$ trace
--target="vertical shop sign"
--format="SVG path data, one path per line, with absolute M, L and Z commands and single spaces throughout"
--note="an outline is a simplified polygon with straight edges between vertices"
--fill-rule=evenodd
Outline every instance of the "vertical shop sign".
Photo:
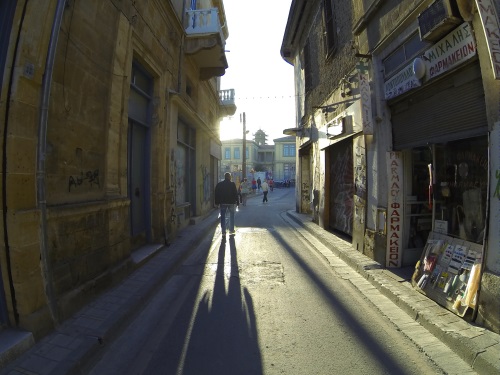
M 490 143 L 491 163 L 491 179 L 490 207 L 491 211 L 488 244 L 488 252 L 486 257 L 487 267 L 490 270 L 496 273 L 500 273 L 500 252 L 497 250 L 500 249 L 500 122 L 496 122 L 490 136 L 491 144 Z
M 401 267 L 402 259 L 402 233 L 403 201 L 404 197 L 403 186 L 403 161 L 401 152 L 392 151 L 387 153 L 387 166 L 389 191 L 387 215 L 387 237 L 386 260 L 386 267 Z
M 359 61 L 357 65 L 358 73 L 360 96 L 361 105 L 362 127 L 363 133 L 367 135 L 373 135 L 374 130 L 373 127 L 372 113 L 371 96 L 370 84 L 369 80 L 368 65 L 362 61 Z
M 500 79 L 500 24 L 498 16 L 495 9 L 495 6 L 492 0 L 476 0 L 477 6 L 484 30 L 486 42 L 488 49 L 492 65 L 493 75 L 496 80 Z

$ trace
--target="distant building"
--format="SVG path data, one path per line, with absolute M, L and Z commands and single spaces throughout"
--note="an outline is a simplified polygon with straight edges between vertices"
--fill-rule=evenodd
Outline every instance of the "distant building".
M 296 148 L 295 137 L 291 136 L 274 139 L 274 145 L 259 144 L 254 140 L 246 140 L 246 177 L 250 179 L 256 176 L 256 172 L 263 172 L 265 177 L 274 179 L 275 181 L 290 180 L 295 180 L 296 173 L 295 172 Z M 236 183 L 240 182 L 242 178 L 243 150 L 243 139 L 234 139 L 230 140 L 222 141 L 222 158 L 219 179 L 222 179 L 225 172 L 231 172 Z M 258 137 L 261 141 L 267 137 L 263 131 L 259 131 Z
M 222 153 L 221 165 L 220 169 L 219 180 L 223 180 L 225 172 L 230 172 L 233 177 L 233 181 L 238 184 L 243 178 L 242 172 L 243 166 L 243 139 L 234 139 L 222 141 L 221 149 Z M 251 179 L 251 172 L 256 164 L 258 156 L 258 146 L 253 140 L 246 140 L 246 177 Z
M 296 141 L 294 136 L 288 136 L 286 137 L 278 138 L 273 140 L 275 145 L 274 157 L 274 179 L 277 181 L 287 180 L 291 180 L 295 181 L 296 177 Z
M 254 135 L 254 140 L 256 144 L 260 146 L 268 144 L 267 143 L 267 135 L 263 130 L 259 129 Z

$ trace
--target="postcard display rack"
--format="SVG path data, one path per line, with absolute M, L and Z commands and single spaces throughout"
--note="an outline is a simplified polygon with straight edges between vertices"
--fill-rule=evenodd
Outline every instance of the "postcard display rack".
M 431 232 L 424 248 L 421 259 L 417 264 L 412 280 L 412 285 L 419 291 L 456 314 L 463 317 L 469 308 L 475 308 L 477 292 L 479 286 L 483 254 L 483 245 L 469 242 L 437 233 Z

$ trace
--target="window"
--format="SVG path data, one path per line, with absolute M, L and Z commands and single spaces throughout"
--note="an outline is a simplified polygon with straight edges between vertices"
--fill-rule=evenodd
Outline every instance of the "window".
M 335 51 L 337 47 L 337 43 L 336 26 L 334 13 L 334 9 L 333 5 L 332 0 L 324 0 L 324 20 L 325 34 L 324 32 L 325 37 L 324 42 L 325 40 L 325 48 L 327 57 L 331 55 Z
M 287 180 L 295 180 L 296 176 L 295 171 L 295 164 L 292 164 L 286 163 L 283 165 L 284 175 L 284 179 Z
M 177 186 L 176 191 L 176 205 L 183 204 L 187 202 L 191 203 L 191 208 L 195 213 L 196 192 L 195 187 L 196 176 L 195 172 L 196 154 L 195 148 L 196 142 L 196 133 L 194 128 L 180 119 L 178 121 L 177 127 L 176 172 L 176 182 Z
M 235 147 L 234 150 L 234 159 L 240 159 L 241 155 L 240 157 L 240 149 L 239 147 Z
M 286 144 L 284 145 L 283 146 L 283 156 L 286 157 L 295 157 L 295 149 L 296 149 L 295 145 L 290 144 Z
M 303 63 L 302 68 L 304 71 L 304 84 L 305 92 L 307 93 L 311 91 L 313 87 L 311 59 L 310 49 L 311 49 L 309 41 L 308 41 L 305 46 L 303 52 Z
M 415 32 L 400 46 L 385 59 L 384 59 L 383 63 L 385 74 L 385 78 L 389 76 L 404 65 L 407 62 L 411 59 L 415 57 L 427 47 L 428 47 L 429 43 L 424 41 L 421 41 L 418 32 Z
M 224 158 L 228 160 L 231 158 L 231 151 L 229 147 L 225 148 L 225 154 Z

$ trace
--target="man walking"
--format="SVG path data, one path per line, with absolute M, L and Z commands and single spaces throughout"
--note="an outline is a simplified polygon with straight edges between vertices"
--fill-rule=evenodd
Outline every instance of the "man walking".
M 268 202 L 268 200 L 267 198 L 269 186 L 265 179 L 261 185 L 261 186 L 263 193 L 263 203 Z
M 231 181 L 232 175 L 228 172 L 224 174 L 225 179 L 217 184 L 215 188 L 215 205 L 220 206 L 221 228 L 223 237 L 226 235 L 226 218 L 227 210 L 229 213 L 229 229 L 230 235 L 234 235 L 235 231 L 234 229 L 234 225 L 235 205 L 238 206 L 239 202 L 238 192 L 235 183 Z

